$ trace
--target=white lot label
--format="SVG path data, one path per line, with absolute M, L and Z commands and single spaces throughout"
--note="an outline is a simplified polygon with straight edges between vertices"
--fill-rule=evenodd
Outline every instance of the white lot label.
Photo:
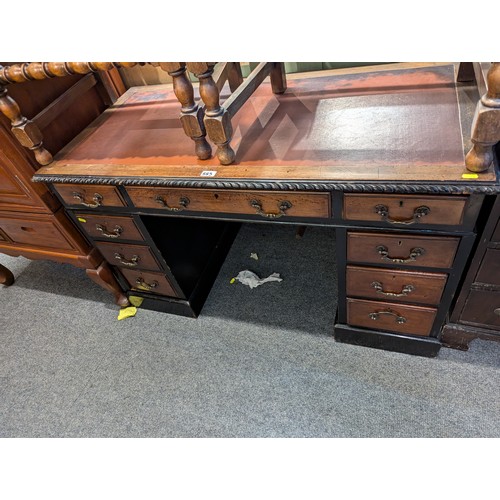
M 208 170 L 206 171 L 202 171 L 200 175 L 200 176 L 205 177 L 214 177 L 216 175 L 217 171 L 212 171 Z

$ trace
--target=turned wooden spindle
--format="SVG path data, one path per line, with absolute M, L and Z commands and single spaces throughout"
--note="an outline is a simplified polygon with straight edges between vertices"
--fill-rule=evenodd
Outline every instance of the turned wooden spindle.
M 212 150 L 206 139 L 206 131 L 204 123 L 204 110 L 195 102 L 193 86 L 187 74 L 186 63 L 163 62 L 158 65 L 171 76 L 173 80 L 173 89 L 176 96 L 181 105 L 181 123 L 186 134 L 189 137 L 195 142 L 195 152 L 199 159 L 204 160 L 209 159 L 212 154 Z
M 494 158 L 493 148 L 500 140 L 500 62 L 492 63 L 487 75 L 487 92 L 482 97 L 476 108 L 472 126 L 471 140 L 473 144 L 465 159 L 467 169 L 474 172 L 481 172 L 487 170 L 491 164 Z
M 38 163 L 42 165 L 49 165 L 52 161 L 52 155 L 43 146 L 43 137 L 41 132 L 37 125 L 22 115 L 19 107 L 15 100 L 8 96 L 7 90 L 4 86 L 0 85 L 0 111 L 11 121 L 11 129 L 13 134 L 22 146 L 32 150 Z
M 204 121 L 208 136 L 217 146 L 217 156 L 221 165 L 229 165 L 235 160 L 235 151 L 229 146 L 233 133 L 230 114 L 220 104 L 220 97 L 219 90 L 216 83 L 213 78 L 213 74 L 215 63 L 195 62 L 188 62 L 187 67 L 199 80 L 199 88 L 200 96 L 205 105 L 205 114 Z

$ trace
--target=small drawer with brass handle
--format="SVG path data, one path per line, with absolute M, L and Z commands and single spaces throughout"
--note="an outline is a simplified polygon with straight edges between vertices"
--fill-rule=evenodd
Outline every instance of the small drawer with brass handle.
M 124 244 L 107 242 L 95 242 L 98 249 L 109 263 L 115 266 L 148 270 L 161 270 L 161 267 L 158 263 L 154 255 L 149 247 L 141 245 Z
M 352 326 L 367 328 L 373 330 L 379 330 L 414 335 L 428 336 L 431 332 L 436 315 L 437 309 L 427 307 L 381 301 L 372 301 L 349 298 L 347 300 L 347 323 Z
M 121 207 L 126 205 L 121 196 L 117 188 L 113 186 L 101 185 L 58 184 L 53 184 L 54 189 L 58 192 L 61 197 L 67 206 L 78 206 L 87 208 L 98 209 L 102 207 Z
M 152 272 L 129 269 L 121 269 L 121 272 L 128 282 L 133 290 L 135 290 L 173 297 L 179 297 L 168 279 L 164 274 Z
M 140 231 L 132 217 L 99 215 L 80 212 L 74 213 L 81 228 L 91 237 L 97 239 L 102 239 L 143 241 L 144 239 Z
M 353 297 L 358 297 L 381 300 L 385 299 L 400 302 L 408 302 L 429 305 L 439 305 L 447 278 L 447 274 L 441 273 L 431 273 L 416 271 L 408 271 L 348 265 L 346 272 L 346 295 Z
M 344 219 L 349 220 L 357 220 L 385 222 L 392 226 L 427 225 L 460 225 L 463 221 L 463 217 L 468 197 L 462 196 L 432 196 L 406 195 L 344 194 Z
M 347 236 L 347 259 L 351 262 L 383 264 L 392 264 L 396 266 L 415 266 L 445 268 L 450 268 L 453 263 L 460 239 L 452 236 L 422 236 L 414 234 L 371 233 L 348 231 Z
M 306 192 L 239 190 L 226 190 L 166 188 L 127 187 L 127 192 L 136 207 L 163 209 L 170 212 L 177 212 L 185 210 L 196 212 L 228 213 L 253 215 L 268 219 L 275 219 L 287 216 L 294 217 L 324 218 L 331 217 L 331 204 L 330 193 L 314 192 Z

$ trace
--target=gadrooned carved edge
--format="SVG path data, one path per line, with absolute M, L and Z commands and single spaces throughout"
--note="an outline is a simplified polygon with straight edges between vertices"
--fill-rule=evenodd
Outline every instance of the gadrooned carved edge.
M 82 176 L 78 177 L 34 174 L 33 182 L 79 184 L 102 185 L 113 185 L 155 187 L 203 188 L 220 189 L 233 189 L 287 191 L 335 191 L 369 193 L 403 193 L 412 194 L 417 193 L 440 194 L 478 193 L 483 194 L 495 194 L 500 193 L 500 185 L 462 184 L 443 184 L 381 183 L 361 183 L 355 182 L 349 183 L 325 182 L 285 181 L 287 182 L 272 181 L 211 180 L 203 179 L 149 178 L 125 177 L 104 177 Z

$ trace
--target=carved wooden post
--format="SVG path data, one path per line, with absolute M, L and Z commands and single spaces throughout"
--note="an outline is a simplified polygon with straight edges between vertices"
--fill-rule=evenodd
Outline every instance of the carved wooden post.
M 43 146 L 43 137 L 41 132 L 37 125 L 22 115 L 18 105 L 11 97 L 7 95 L 7 90 L 4 86 L 0 85 L 0 110 L 10 121 L 12 126 L 11 129 L 14 135 L 21 145 L 33 151 L 37 162 L 42 165 L 49 165 L 52 161 L 52 155 Z
M 217 156 L 221 164 L 226 165 L 231 164 L 235 158 L 235 152 L 229 145 L 233 132 L 231 122 L 231 118 L 227 110 L 220 106 L 219 97 L 219 91 L 215 82 L 212 76 L 215 63 L 195 62 L 197 63 L 187 63 L 188 69 L 199 79 L 200 85 L 200 95 L 205 105 L 205 116 L 204 121 L 209 138 L 217 145 Z
M 206 132 L 203 120 L 204 115 L 202 107 L 195 103 L 193 86 L 186 72 L 186 63 L 181 63 L 163 62 L 158 65 L 164 70 L 173 78 L 173 88 L 176 96 L 181 105 L 181 121 L 186 135 L 195 141 L 195 152 L 199 159 L 204 160 L 209 159 L 212 153 L 211 147 L 206 140 Z
M 496 62 L 492 63 L 487 75 L 487 93 L 483 95 L 477 106 L 472 126 L 471 138 L 473 146 L 466 156 L 465 160 L 467 169 L 476 172 L 481 172 L 487 169 L 491 164 L 493 160 L 493 148 L 500 140 L 500 63 Z
M 287 87 L 285 67 L 283 62 L 274 62 L 272 71 L 271 69 L 270 78 L 271 82 L 272 90 L 274 94 L 282 94 L 286 91 Z

